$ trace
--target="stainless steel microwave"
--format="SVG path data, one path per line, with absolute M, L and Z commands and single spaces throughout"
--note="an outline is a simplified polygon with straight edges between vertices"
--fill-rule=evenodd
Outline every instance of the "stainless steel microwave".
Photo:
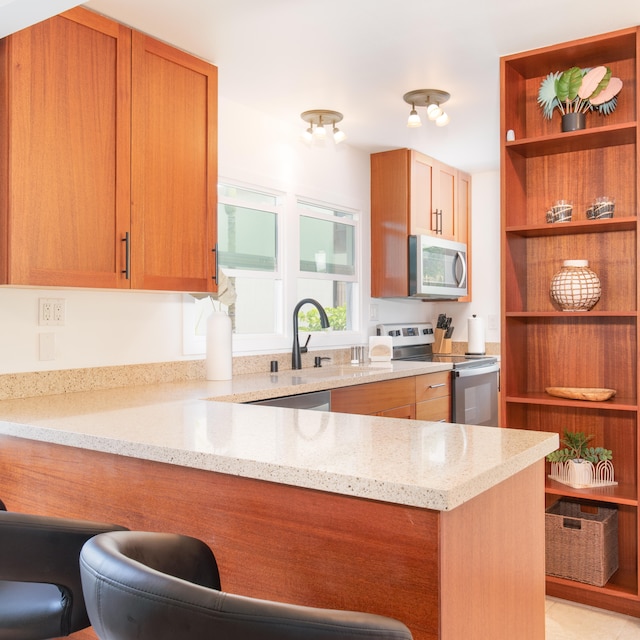
M 467 248 L 466 244 L 428 235 L 409 235 L 409 296 L 435 300 L 440 299 L 457 299 L 467 295 Z

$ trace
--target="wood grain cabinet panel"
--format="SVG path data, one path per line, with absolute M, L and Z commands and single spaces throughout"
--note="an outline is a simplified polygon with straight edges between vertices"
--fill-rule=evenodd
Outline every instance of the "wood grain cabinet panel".
M 217 68 L 86 9 L 76 8 L 0 40 L 0 88 L 4 97 L 0 104 L 0 248 L 5 259 L 0 262 L 0 283 L 8 284 L 207 291 L 215 289 L 215 216 L 217 164 Z
M 3 258 L 0 268 L 0 279 L 6 284 L 105 287 L 128 286 L 121 274 L 124 262 L 121 239 L 129 229 L 130 77 L 130 29 L 86 11 L 79 10 L 51 18 L 0 40 L 0 63 L 5 84 L 0 106 L 3 143 L 1 216 Z
M 407 377 L 398 379 L 339 388 L 331 390 L 331 410 L 336 412 L 365 415 L 382 414 L 389 416 L 389 411 L 401 408 L 399 413 L 407 413 L 406 405 L 415 406 L 415 377 Z
M 501 426 L 563 433 L 565 429 L 594 436 L 592 445 L 612 449 L 617 485 L 604 488 L 578 489 L 546 479 L 547 507 L 562 498 L 576 500 L 589 507 L 601 505 L 618 508 L 618 569 L 606 585 L 597 588 L 567 579 L 547 577 L 547 594 L 639 616 L 638 542 L 639 536 L 638 496 L 640 473 L 638 466 L 639 434 L 638 221 L 639 188 L 638 175 L 638 27 L 635 27 L 501 58 L 501 140 L 502 228 L 501 233 L 502 279 Z M 559 112 L 545 120 L 536 100 L 540 84 L 547 74 L 576 66 L 584 68 L 605 64 L 624 83 L 615 110 L 606 117 L 596 112 L 587 113 L 585 130 L 562 133 Z M 551 280 L 565 259 L 586 259 L 601 279 L 602 293 L 599 302 L 588 312 L 567 313 L 555 306 L 548 293 Z M 544 390 L 549 386 L 602 387 L 617 389 L 615 397 L 605 402 L 583 402 L 550 397 Z M 612 194 L 616 200 L 614 218 L 589 221 L 586 211 L 595 196 Z M 573 200 L 573 220 L 560 224 L 546 224 L 545 211 L 559 198 Z M 515 140 L 506 141 L 506 130 L 514 130 Z
M 132 194 L 131 275 L 133 288 L 206 291 L 214 287 L 212 277 L 215 271 L 216 211 L 217 166 L 215 161 L 217 145 L 217 71 L 214 66 L 140 33 L 133 31 L 132 114 Z
M 416 377 L 416 406 L 415 411 L 416 419 L 437 422 L 450 422 L 451 418 L 451 371 L 443 371 L 430 374 L 422 375 Z

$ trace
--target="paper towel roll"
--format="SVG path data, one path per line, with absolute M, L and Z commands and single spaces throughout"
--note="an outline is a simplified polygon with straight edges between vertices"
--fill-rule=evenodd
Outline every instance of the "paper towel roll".
M 232 335 L 231 320 L 226 313 L 219 311 L 213 311 L 207 321 L 206 344 L 206 380 L 228 380 L 232 378 Z
M 483 355 L 486 353 L 485 342 L 485 329 L 483 320 L 474 314 L 472 317 L 468 318 L 468 345 L 467 354 L 472 355 Z

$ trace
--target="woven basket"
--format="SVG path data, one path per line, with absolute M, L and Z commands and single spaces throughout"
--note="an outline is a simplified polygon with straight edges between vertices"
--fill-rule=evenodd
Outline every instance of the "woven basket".
M 599 301 L 601 294 L 601 287 L 599 279 L 596 273 L 589 269 L 587 260 L 565 260 L 560 271 L 553 276 L 551 283 L 550 294 L 553 300 L 560 306 L 563 311 L 589 311 Z
M 560 500 L 546 510 L 545 519 L 546 545 L 546 574 L 603 587 L 618 568 L 618 513 L 616 508 L 596 507 L 597 513 L 582 512 L 580 503 Z

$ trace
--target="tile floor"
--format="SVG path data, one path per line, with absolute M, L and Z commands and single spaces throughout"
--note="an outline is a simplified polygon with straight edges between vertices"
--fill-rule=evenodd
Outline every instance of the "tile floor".
M 555 598 L 547 597 L 546 602 L 546 640 L 640 640 L 640 619 Z

